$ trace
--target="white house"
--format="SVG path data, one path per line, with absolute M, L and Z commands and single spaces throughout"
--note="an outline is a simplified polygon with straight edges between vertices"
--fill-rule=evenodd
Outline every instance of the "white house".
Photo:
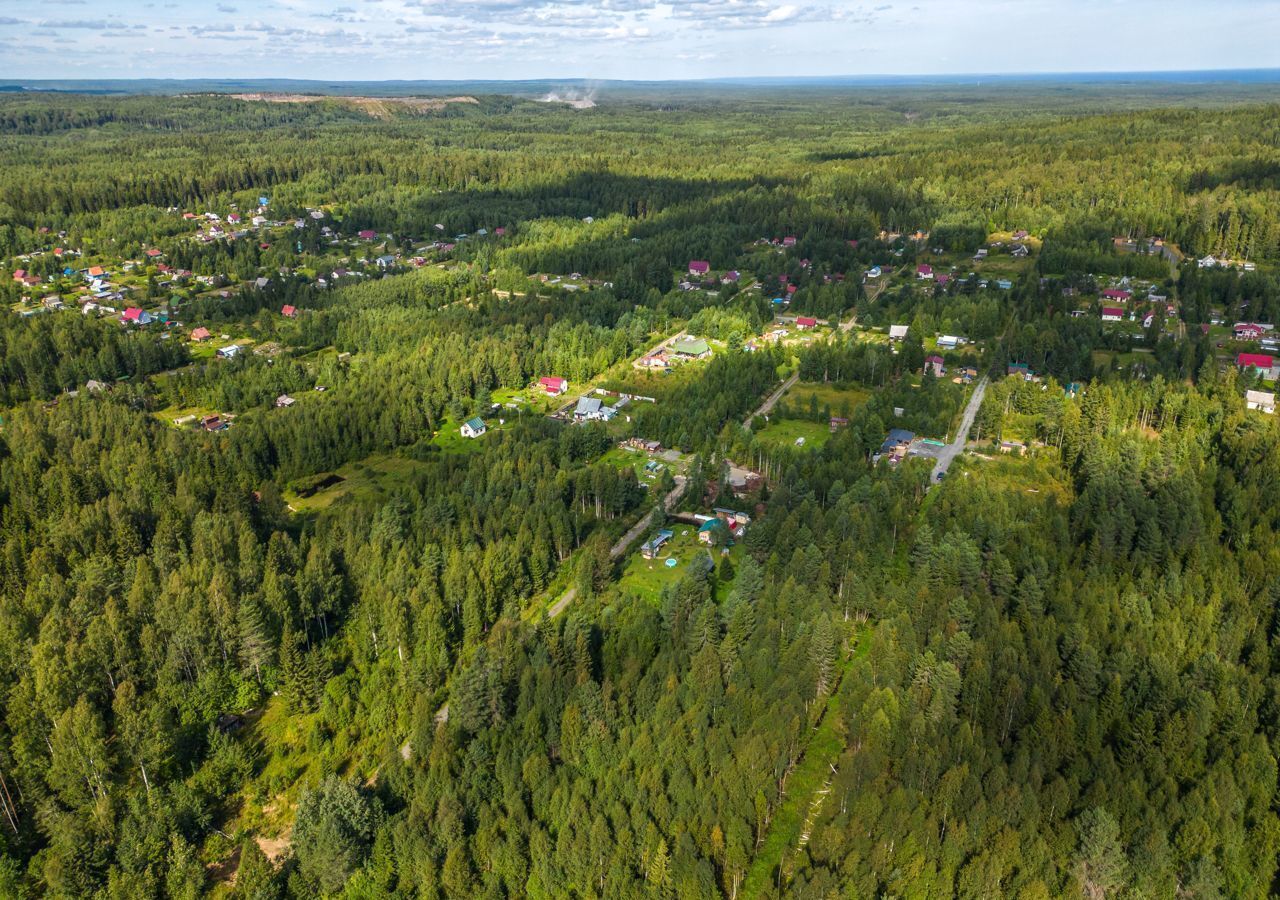
M 460 431 L 462 436 L 466 438 L 478 438 L 487 431 L 487 427 L 483 420 L 478 417 L 473 417 L 462 424 Z
M 219 349 L 216 354 L 219 358 L 228 359 L 236 357 L 240 352 L 242 348 L 236 344 L 232 344 Z
M 1246 404 L 1248 409 L 1253 410 L 1259 410 L 1267 414 L 1273 414 L 1275 411 L 1275 393 L 1252 390 L 1246 391 Z

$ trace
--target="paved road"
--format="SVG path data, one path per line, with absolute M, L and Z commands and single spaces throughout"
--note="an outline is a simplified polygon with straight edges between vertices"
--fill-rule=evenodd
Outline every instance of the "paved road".
M 940 474 L 946 473 L 954 459 L 962 453 L 967 443 L 969 433 L 985 393 L 989 379 L 984 375 L 977 385 L 963 414 L 961 424 L 954 440 L 939 453 L 931 478 L 931 484 L 937 484 Z
M 799 375 L 798 370 L 769 396 L 759 408 L 745 419 L 743 423 L 743 428 L 749 428 L 752 422 L 756 417 L 768 415 L 788 389 L 798 381 Z
M 623 555 L 629 546 L 645 532 L 652 525 L 656 510 L 652 510 L 644 516 L 609 549 L 610 559 L 617 559 Z M 675 486 L 664 499 L 664 507 L 668 512 L 672 509 L 682 496 L 687 485 L 687 478 L 681 474 L 674 478 Z M 549 608 L 548 617 L 554 618 L 561 614 L 576 597 L 576 587 L 571 587 Z

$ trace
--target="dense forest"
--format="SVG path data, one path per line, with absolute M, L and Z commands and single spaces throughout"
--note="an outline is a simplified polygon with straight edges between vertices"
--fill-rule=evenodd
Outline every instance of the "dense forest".
M 1265 376 L 1231 365 L 1230 321 L 1280 319 L 1280 106 L 1205 96 L 1194 106 L 1151 97 L 942 96 L 923 90 L 772 95 L 766 90 L 568 109 L 494 97 L 429 114 L 375 119 L 343 103 L 257 104 L 224 97 L 0 96 L 0 607 L 0 896 L 101 898 L 912 897 L 1268 897 L 1280 854 L 1280 429 L 1244 398 Z M 33 312 L 42 292 L 71 297 L 85 277 L 56 247 L 105 264 L 157 254 L 193 280 L 161 288 L 158 269 L 136 280 L 160 321 L 142 328 L 72 309 Z M 643 569 L 635 545 L 727 505 L 752 519 L 734 540 L 711 536 L 704 565 Z M 878 461 L 889 429 L 979 446 L 940 479 L 926 460 Z M 184 214 L 259 208 L 284 223 L 254 238 L 195 240 Z M 1151 325 L 1107 327 L 1093 297 L 1121 282 L 1161 297 Z M 1024 261 L 1005 252 L 986 283 L 959 266 L 1020 229 L 1036 247 Z M 708 340 L 707 358 L 642 373 L 635 361 L 690 334 Z M 635 395 L 612 420 L 573 422 L 572 402 Z M 647 475 L 621 448 L 632 438 L 662 443 Z M 916 275 L 925 259 L 958 260 L 954 279 Z M 736 278 L 690 284 L 693 259 Z M 1160 236 L 1177 255 L 1116 249 Z M 545 396 L 547 375 L 575 386 L 564 398 Z M 491 430 L 473 441 L 457 434 L 478 416 Z M 1196 265 L 1206 253 L 1242 262 L 1236 269 Z M 233 339 L 255 349 L 217 358 Z

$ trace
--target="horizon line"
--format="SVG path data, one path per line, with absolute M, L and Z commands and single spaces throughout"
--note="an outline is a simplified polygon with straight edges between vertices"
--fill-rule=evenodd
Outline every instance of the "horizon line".
M 879 80 L 996 79 L 1015 79 L 1117 77 L 1147 78 L 1181 76 L 1273 75 L 1280 83 L 1280 66 L 1273 67 L 1063 70 L 991 71 L 920 73 L 896 73 L 761 75 L 730 75 L 680 78 L 604 78 L 585 75 L 561 76 L 550 75 L 513 78 L 407 78 L 373 79 L 322 78 L 276 75 L 196 76 L 83 76 L 65 77 L 0 75 L 0 84 L 91 83 L 111 82 L 124 83 L 159 82 L 188 83 L 196 82 L 223 83 L 273 81 L 322 84 L 511 84 L 557 82 L 582 82 L 598 84 L 698 84 L 732 82 L 823 82 Z

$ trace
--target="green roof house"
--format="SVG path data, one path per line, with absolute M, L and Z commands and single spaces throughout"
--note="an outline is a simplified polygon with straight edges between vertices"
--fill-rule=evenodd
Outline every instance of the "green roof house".
M 711 349 L 705 339 L 692 339 L 686 338 L 674 343 L 671 347 L 672 352 L 682 357 L 698 359 L 711 355 Z

